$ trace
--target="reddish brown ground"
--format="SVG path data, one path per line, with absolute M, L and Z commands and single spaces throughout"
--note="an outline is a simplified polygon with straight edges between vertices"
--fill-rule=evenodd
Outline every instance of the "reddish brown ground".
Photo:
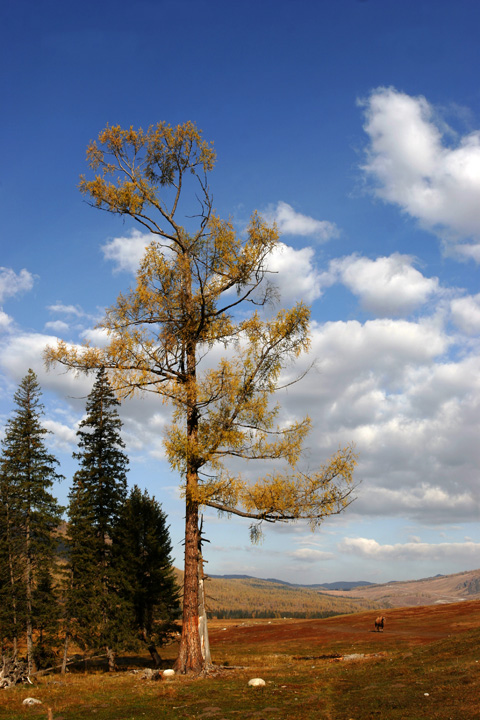
M 373 611 L 318 620 L 291 620 L 287 619 L 232 621 L 213 621 L 210 626 L 211 647 L 222 648 L 261 645 L 263 651 L 282 652 L 295 652 L 296 644 L 303 652 L 322 653 L 334 652 L 339 649 L 344 653 L 346 647 L 354 645 L 356 652 L 382 651 L 382 645 L 405 647 L 430 643 L 460 632 L 480 626 L 480 600 L 433 606 L 390 609 L 381 612 Z M 374 632 L 374 620 L 379 614 L 386 615 L 384 632 Z

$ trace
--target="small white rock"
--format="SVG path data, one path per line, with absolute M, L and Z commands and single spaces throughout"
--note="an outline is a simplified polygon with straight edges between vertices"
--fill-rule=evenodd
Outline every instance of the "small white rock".
M 38 699 L 30 697 L 24 699 L 22 704 L 30 706 L 42 704 L 42 701 Z
M 264 687 L 266 684 L 264 680 L 260 678 L 254 678 L 250 680 L 249 679 L 248 685 L 252 687 Z
M 175 671 L 172 669 L 167 669 L 163 671 L 162 676 L 165 678 L 171 678 L 175 676 Z

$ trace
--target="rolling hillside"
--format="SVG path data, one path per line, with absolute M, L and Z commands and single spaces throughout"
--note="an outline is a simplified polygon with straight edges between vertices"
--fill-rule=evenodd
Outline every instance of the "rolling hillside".
M 332 597 L 338 597 L 346 594 L 379 603 L 384 607 L 414 606 L 440 604 L 470 600 L 480 600 L 480 570 L 472 570 L 449 575 L 443 575 L 417 580 L 398 582 L 391 582 L 384 584 L 363 586 L 352 589 L 349 593 L 325 590 L 326 594 Z
M 480 570 L 476 570 L 417 580 L 377 584 L 361 583 L 351 588 L 352 583 L 333 583 L 329 586 L 341 586 L 340 590 L 332 590 L 326 585 L 302 586 L 271 579 L 267 580 L 244 576 L 212 577 L 205 583 L 209 616 L 218 618 L 275 617 L 304 617 L 308 618 L 327 617 L 331 615 L 352 613 L 372 609 L 441 604 L 470 600 L 480 600 Z M 183 573 L 176 569 L 179 585 L 183 583 Z
M 261 617 L 266 618 L 284 617 L 313 618 L 327 617 L 333 615 L 358 612 L 380 607 L 376 600 L 358 598 L 349 593 L 329 595 L 314 588 L 291 585 L 282 582 L 245 577 L 223 578 L 214 577 L 207 580 L 205 584 L 207 599 L 207 610 L 210 617 L 231 618 Z M 183 583 L 183 572 L 176 570 L 179 584 Z

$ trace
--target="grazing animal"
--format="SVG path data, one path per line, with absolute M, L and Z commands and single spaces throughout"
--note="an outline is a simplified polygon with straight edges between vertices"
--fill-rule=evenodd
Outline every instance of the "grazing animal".
M 384 615 L 380 617 L 377 617 L 375 621 L 375 630 L 379 632 L 381 627 L 382 631 L 383 631 L 384 627 L 385 619 Z

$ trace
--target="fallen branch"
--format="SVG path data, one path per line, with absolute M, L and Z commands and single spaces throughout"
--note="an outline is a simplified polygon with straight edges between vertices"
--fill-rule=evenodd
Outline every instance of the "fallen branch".
M 81 658 L 67 661 L 67 663 L 65 663 L 65 667 L 71 665 L 84 662 L 98 659 L 107 658 L 107 654 L 101 654 L 103 655 L 94 656 L 86 658 Z M 36 676 L 42 676 L 52 671 L 62 668 L 64 665 L 62 662 L 61 664 L 37 671 L 31 674 L 31 677 Z

